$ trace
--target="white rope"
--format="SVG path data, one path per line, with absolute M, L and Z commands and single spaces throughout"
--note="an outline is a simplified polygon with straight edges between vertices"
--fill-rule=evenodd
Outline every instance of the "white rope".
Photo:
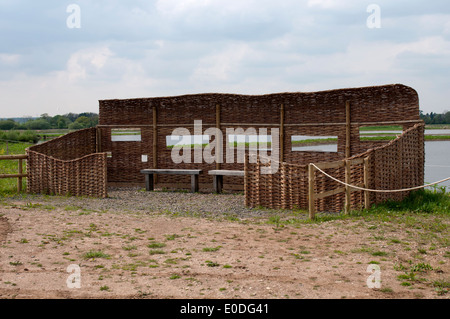
M 377 190 L 364 188 L 348 184 L 337 179 L 330 175 L 326 173 L 315 165 L 311 163 L 312 167 L 313 166 L 319 171 L 326 176 L 332 179 L 337 182 L 349 187 L 352 188 L 364 191 L 375 192 L 383 193 L 402 192 L 416 190 L 428 187 L 439 184 L 448 180 L 450 180 L 450 177 L 447 178 L 443 180 L 433 183 L 422 186 L 415 187 L 406 189 L 396 190 Z

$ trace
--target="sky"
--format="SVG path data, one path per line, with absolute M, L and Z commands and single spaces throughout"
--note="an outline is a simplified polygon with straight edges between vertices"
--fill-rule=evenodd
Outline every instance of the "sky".
M 284 92 L 307 92 L 400 83 L 412 87 L 419 93 L 421 111 L 440 113 L 450 110 L 450 2 L 446 0 L 369 0 L 146 0 L 41 0 L 0 0 L 0 118 L 89 112 L 98 112 L 98 101 L 103 99 L 151 97 L 206 93 L 265 94 Z

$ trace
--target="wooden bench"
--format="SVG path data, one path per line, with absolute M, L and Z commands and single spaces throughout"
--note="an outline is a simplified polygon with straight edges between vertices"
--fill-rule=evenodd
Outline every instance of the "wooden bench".
M 199 181 L 198 177 L 202 170 L 179 169 L 145 169 L 140 172 L 145 174 L 145 178 L 146 190 L 150 191 L 154 190 L 154 186 L 153 175 L 156 174 L 160 174 L 183 175 L 191 175 L 191 192 L 198 192 L 199 188 Z
M 207 172 L 209 173 L 208 174 L 213 176 L 213 186 L 214 190 L 217 194 L 222 192 L 223 184 L 223 176 L 244 176 L 244 171 L 234 170 L 211 170 Z

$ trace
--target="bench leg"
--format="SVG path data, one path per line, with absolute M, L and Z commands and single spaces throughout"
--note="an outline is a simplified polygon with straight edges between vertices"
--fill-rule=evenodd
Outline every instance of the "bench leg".
M 198 175 L 194 175 L 196 174 L 192 175 L 191 176 L 191 192 L 194 193 L 199 191 L 199 179 Z
M 223 182 L 223 176 L 221 175 L 214 175 L 213 178 L 213 186 L 214 190 L 216 193 L 220 193 L 222 192 Z
M 145 174 L 145 180 L 146 190 L 149 191 L 153 191 L 154 189 L 154 187 L 153 174 Z

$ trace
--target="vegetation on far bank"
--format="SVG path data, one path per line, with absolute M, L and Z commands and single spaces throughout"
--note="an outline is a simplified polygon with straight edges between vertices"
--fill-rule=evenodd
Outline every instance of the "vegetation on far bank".
M 21 142 L 23 142 L 33 144 L 37 143 L 39 141 L 40 137 L 37 132 L 28 130 L 26 131 L 18 131 L 12 130 L 10 131 L 0 131 L 0 141 Z
M 441 114 L 432 112 L 424 114 L 423 111 L 420 111 L 420 117 L 425 123 L 426 124 L 450 124 L 450 111 L 447 111 Z
M 86 112 L 81 114 L 70 113 L 63 115 L 50 116 L 46 113 L 42 114 L 39 118 L 8 119 L 0 120 L 0 130 L 10 131 L 11 130 L 32 130 L 67 129 L 74 130 L 92 127 L 96 126 L 98 123 L 98 114 Z

